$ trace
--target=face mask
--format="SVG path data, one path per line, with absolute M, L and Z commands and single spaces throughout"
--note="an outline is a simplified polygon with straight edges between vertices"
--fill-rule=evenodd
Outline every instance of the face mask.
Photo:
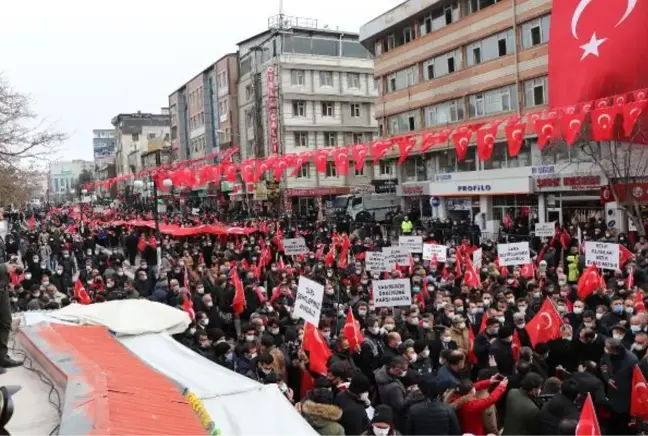
M 470 311 L 471 315 L 472 313 L 473 315 L 478 313 L 478 309 L 476 308 L 471 308 Z
M 14 297 L 12 297 L 11 300 L 12 303 L 16 303 L 18 300 L 18 298 Z
M 633 314 L 634 310 L 634 308 L 632 307 L 626 307 L 625 310 L 626 313 L 629 314 Z
M 383 327 L 388 331 L 392 331 L 395 327 L 395 325 L 393 324 L 387 323 L 389 324 L 384 324 Z
M 503 316 L 498 316 L 497 318 L 501 325 L 502 324 L 505 322 L 505 317 Z
M 641 326 L 635 325 L 631 325 L 630 328 L 633 333 L 636 333 L 640 331 L 641 330 Z
M 445 343 L 449 343 L 451 341 L 451 337 L 447 336 L 443 336 L 441 340 Z
M 32 274 L 28 273 L 26 274 L 25 275 L 25 279 L 27 279 L 28 280 L 32 278 Z
M 147 265 L 145 263 L 143 266 L 142 264 L 140 268 L 143 269 L 147 269 Z
M 415 354 L 411 355 L 409 357 L 410 362 L 412 362 L 412 363 L 417 361 L 417 357 L 419 357 Z
M 412 325 L 418 325 L 419 321 L 419 319 L 417 318 L 412 318 L 409 320 L 409 324 Z
M 64 270 L 57 269 L 56 272 L 58 275 L 62 275 L 63 271 Z
M 39 298 L 41 295 L 39 291 L 38 293 L 36 293 L 32 294 L 34 298 Z
M 367 311 L 365 310 L 358 310 L 359 317 L 360 316 L 365 316 L 367 313 Z
M 378 335 L 380 331 L 380 328 L 376 326 L 369 328 L 369 332 L 374 335 Z
M 621 340 L 625 337 L 624 336 L 623 334 L 615 333 L 614 332 L 613 337 L 614 339 Z
M 456 312 L 463 313 L 464 309 L 463 306 L 459 306 L 455 308 Z
M 644 345 L 642 344 L 640 344 L 634 343 L 633 346 L 634 349 L 640 351 L 642 351 L 644 349 Z
M 583 312 L 583 308 L 581 307 L 574 307 L 573 309 L 573 313 L 579 315 L 577 314 L 581 314 Z
M 430 352 L 429 349 L 425 349 L 421 354 L 423 358 L 425 358 L 429 357 Z
M 582 324 L 586 327 L 590 328 L 594 328 L 596 324 L 593 322 L 585 322 Z
M 335 292 L 334 289 L 326 289 L 325 293 L 330 296 L 331 294 L 332 296 Z
M 254 335 L 246 335 L 245 338 L 247 342 L 253 342 L 255 340 L 256 336 Z
M 460 329 L 462 329 L 466 328 L 466 323 L 464 322 L 460 323 L 456 326 Z
M 327 277 L 332 277 L 333 276 L 333 272 L 327 272 Z
M 603 314 L 604 313 L 596 313 L 596 319 L 599 320 L 602 318 Z
M 561 305 L 557 307 L 558 312 L 563 313 L 566 311 L 566 307 Z
M 376 426 L 372 426 L 373 432 L 376 436 L 386 436 L 389 434 L 390 428 L 381 428 Z
M 483 302 L 485 306 L 489 306 L 491 304 L 491 300 L 489 299 L 483 299 Z
M 208 325 L 209 323 L 209 319 L 204 318 L 199 321 L 200 325 L 204 327 Z
M 204 288 L 200 287 L 202 288 L 197 288 L 196 290 L 198 294 L 204 294 Z
M 331 333 L 327 331 L 328 332 L 322 332 L 322 336 L 326 339 L 329 340 L 330 338 Z
M 571 336 L 567 336 L 567 337 L 562 338 L 567 341 L 572 341 L 572 337 Z
M 43 281 L 42 284 L 43 286 L 47 286 L 51 283 L 48 281 Z
M 402 370 L 399 374 L 399 377 L 403 378 L 404 377 L 407 375 L 407 371 L 405 370 L 403 372 Z
M 261 368 L 261 370 L 263 373 L 263 374 L 267 375 L 271 373 L 272 371 L 272 369 Z
M 613 307 L 613 312 L 616 313 L 623 313 L 624 311 L 624 310 L 623 306 L 618 305 Z
M 265 326 L 262 325 L 258 327 L 257 330 L 259 332 L 264 332 L 265 330 Z

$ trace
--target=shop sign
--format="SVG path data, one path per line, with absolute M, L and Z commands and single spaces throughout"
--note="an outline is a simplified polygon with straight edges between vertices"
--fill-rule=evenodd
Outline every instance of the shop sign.
M 457 190 L 460 193 L 467 193 L 476 192 L 474 193 L 488 192 L 492 191 L 492 185 L 488 184 L 467 184 L 465 185 L 458 185 Z
M 395 193 L 397 188 L 398 183 L 398 179 L 386 179 L 384 180 L 372 180 L 370 185 L 373 185 L 375 189 L 375 193 L 380 193 L 378 194 L 387 193 Z
M 350 192 L 350 187 L 322 187 L 320 188 L 292 188 L 285 191 L 288 197 L 317 197 L 331 195 L 344 195 Z
M 429 183 L 425 182 L 423 183 L 419 183 L 405 184 L 398 186 L 396 191 L 398 195 L 403 196 L 417 196 L 428 195 L 429 191 Z
M 532 174 L 535 175 L 555 174 L 556 172 L 555 165 L 541 165 L 543 166 L 538 166 L 532 167 Z
M 279 143 L 278 110 L 278 102 L 277 87 L 275 81 L 275 70 L 273 66 L 269 66 L 266 71 L 267 87 L 267 113 L 268 118 L 267 122 L 269 133 L 269 144 L 273 153 L 276 154 L 279 150 Z
M 587 176 L 573 176 L 551 177 L 535 178 L 536 189 L 540 191 L 550 191 L 573 190 L 585 190 L 596 189 L 600 187 L 601 179 L 600 175 L 591 175 Z
M 639 203 L 644 203 L 648 202 L 648 180 L 640 179 L 635 179 L 630 183 L 622 183 L 618 182 L 605 186 L 601 187 L 601 202 L 606 203 L 616 201 L 614 193 L 616 193 L 619 202 L 624 203 L 624 202 L 635 201 Z
M 516 177 L 497 179 L 492 179 L 485 181 L 479 181 L 457 182 L 453 181 L 440 183 L 433 183 L 429 188 L 430 195 L 445 197 L 479 195 L 487 195 L 527 194 L 531 193 L 530 177 L 526 176 L 522 177 Z
M 448 181 L 452 180 L 452 174 L 450 173 L 445 173 L 443 174 L 437 174 L 435 177 L 435 181 L 438 182 Z

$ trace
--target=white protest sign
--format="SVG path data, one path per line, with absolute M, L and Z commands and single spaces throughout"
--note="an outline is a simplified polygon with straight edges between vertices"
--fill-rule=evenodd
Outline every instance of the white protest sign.
M 298 255 L 305 254 L 309 252 L 308 248 L 303 237 L 299 237 L 295 238 L 287 238 L 283 239 L 284 253 L 287 255 Z
M 369 251 L 365 253 L 365 267 L 367 271 L 378 272 L 390 271 L 392 269 L 388 267 L 385 261 L 385 257 L 383 252 L 373 252 Z
M 618 244 L 597 242 L 591 241 L 585 241 L 585 262 L 586 266 L 594 265 L 599 268 L 614 270 L 620 269 L 620 253 Z
M 299 277 L 298 289 L 293 310 L 293 315 L 294 319 L 302 318 L 306 321 L 318 327 L 320 320 L 321 309 L 324 290 L 324 286 L 316 282 L 302 276 Z
M 409 260 L 410 256 L 407 247 L 393 246 L 391 247 L 383 247 L 382 251 L 385 259 L 385 263 L 390 266 L 391 271 L 392 266 L 396 264 L 401 265 L 409 265 Z
M 555 230 L 555 222 L 551 222 L 547 223 L 535 223 L 535 236 L 541 238 L 549 238 L 554 236 Z
M 529 243 L 527 242 L 521 242 L 517 243 L 499 244 L 498 243 L 497 248 L 499 259 L 499 266 L 513 266 L 531 263 Z
M 412 300 L 411 295 L 411 287 L 409 279 L 393 279 L 389 280 L 377 280 L 373 281 L 373 294 L 375 302 L 375 307 L 392 307 L 409 306 Z
M 479 248 L 472 253 L 472 261 L 473 265 L 476 270 L 480 270 L 482 266 L 482 259 L 483 253 L 481 248 Z
M 409 253 L 422 253 L 422 236 L 399 236 L 399 246 L 407 248 Z
M 436 259 L 437 262 L 442 262 L 442 263 L 447 261 L 447 253 L 448 247 L 444 245 L 440 245 L 429 243 L 425 243 L 427 244 L 423 244 L 423 253 L 422 258 L 425 260 L 431 260 Z

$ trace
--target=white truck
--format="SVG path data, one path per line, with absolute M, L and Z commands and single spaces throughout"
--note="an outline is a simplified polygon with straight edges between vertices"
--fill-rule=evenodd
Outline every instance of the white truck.
M 378 194 L 373 193 L 369 194 L 357 194 L 341 195 L 336 197 L 333 205 L 336 216 L 349 216 L 355 221 L 364 221 L 370 217 L 377 222 L 381 222 L 386 220 L 388 212 L 395 209 L 400 206 L 400 198 L 393 193 L 383 194 Z

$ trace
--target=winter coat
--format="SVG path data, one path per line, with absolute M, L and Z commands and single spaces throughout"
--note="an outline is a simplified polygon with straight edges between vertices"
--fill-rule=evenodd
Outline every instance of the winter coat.
M 405 428 L 403 433 L 409 435 L 446 435 L 450 436 L 462 434 L 458 419 L 455 410 L 450 406 L 438 400 L 426 400 L 412 406 L 410 410 Z
M 460 350 L 467 354 L 470 350 L 469 327 L 460 330 L 453 327 L 450 331 L 451 340 L 455 342 Z
M 537 434 L 545 434 L 550 435 L 559 434 L 558 430 L 561 420 L 568 418 L 578 420 L 580 413 L 575 403 L 559 393 L 553 395 L 551 399 L 547 403 L 543 405 L 538 418 Z
M 366 412 L 366 403 L 354 393 L 348 390 L 346 390 L 339 393 L 336 397 L 334 403 L 343 410 L 342 417 L 339 422 L 344 428 L 345 434 L 350 435 L 359 435 L 369 426 L 370 422 Z
M 412 392 L 408 392 L 404 385 L 400 379 L 389 374 L 385 365 L 374 372 L 376 382 L 378 389 L 380 399 L 382 403 L 389 406 L 393 409 L 395 417 L 395 426 L 398 430 L 402 430 L 405 422 L 404 417 L 408 408 L 414 401 L 414 396 Z
M 345 435 L 344 427 L 337 422 L 342 416 L 342 410 L 337 405 L 318 403 L 308 400 L 301 404 L 301 412 L 306 421 L 311 425 L 311 427 L 321 435 L 330 435 L 341 436 Z
M 506 400 L 506 412 L 502 435 L 531 435 L 538 434 L 535 428 L 540 411 L 538 406 L 525 390 L 517 389 L 512 389 L 508 394 Z
M 437 376 L 436 383 L 439 390 L 444 391 L 448 389 L 453 389 L 457 387 L 460 383 L 460 379 L 458 375 L 452 372 L 450 368 L 446 365 L 442 365 L 438 371 Z
M 484 427 L 484 412 L 496 403 L 506 393 L 506 385 L 501 383 L 488 395 L 486 390 L 490 387 L 490 380 L 484 380 L 474 384 L 475 390 L 479 393 L 485 391 L 487 395 L 483 398 L 477 397 L 458 406 L 456 411 L 463 433 L 469 433 L 478 436 L 485 435 L 487 432 Z
M 607 386 L 610 380 L 614 381 L 617 389 L 607 387 L 607 393 L 610 408 L 615 412 L 620 414 L 629 413 L 630 407 L 630 400 L 632 388 L 632 376 L 634 367 L 639 361 L 635 355 L 627 349 L 623 349 L 623 354 L 616 356 L 605 354 L 600 362 L 600 366 L 607 365 L 607 371 L 602 373 L 602 378 Z

